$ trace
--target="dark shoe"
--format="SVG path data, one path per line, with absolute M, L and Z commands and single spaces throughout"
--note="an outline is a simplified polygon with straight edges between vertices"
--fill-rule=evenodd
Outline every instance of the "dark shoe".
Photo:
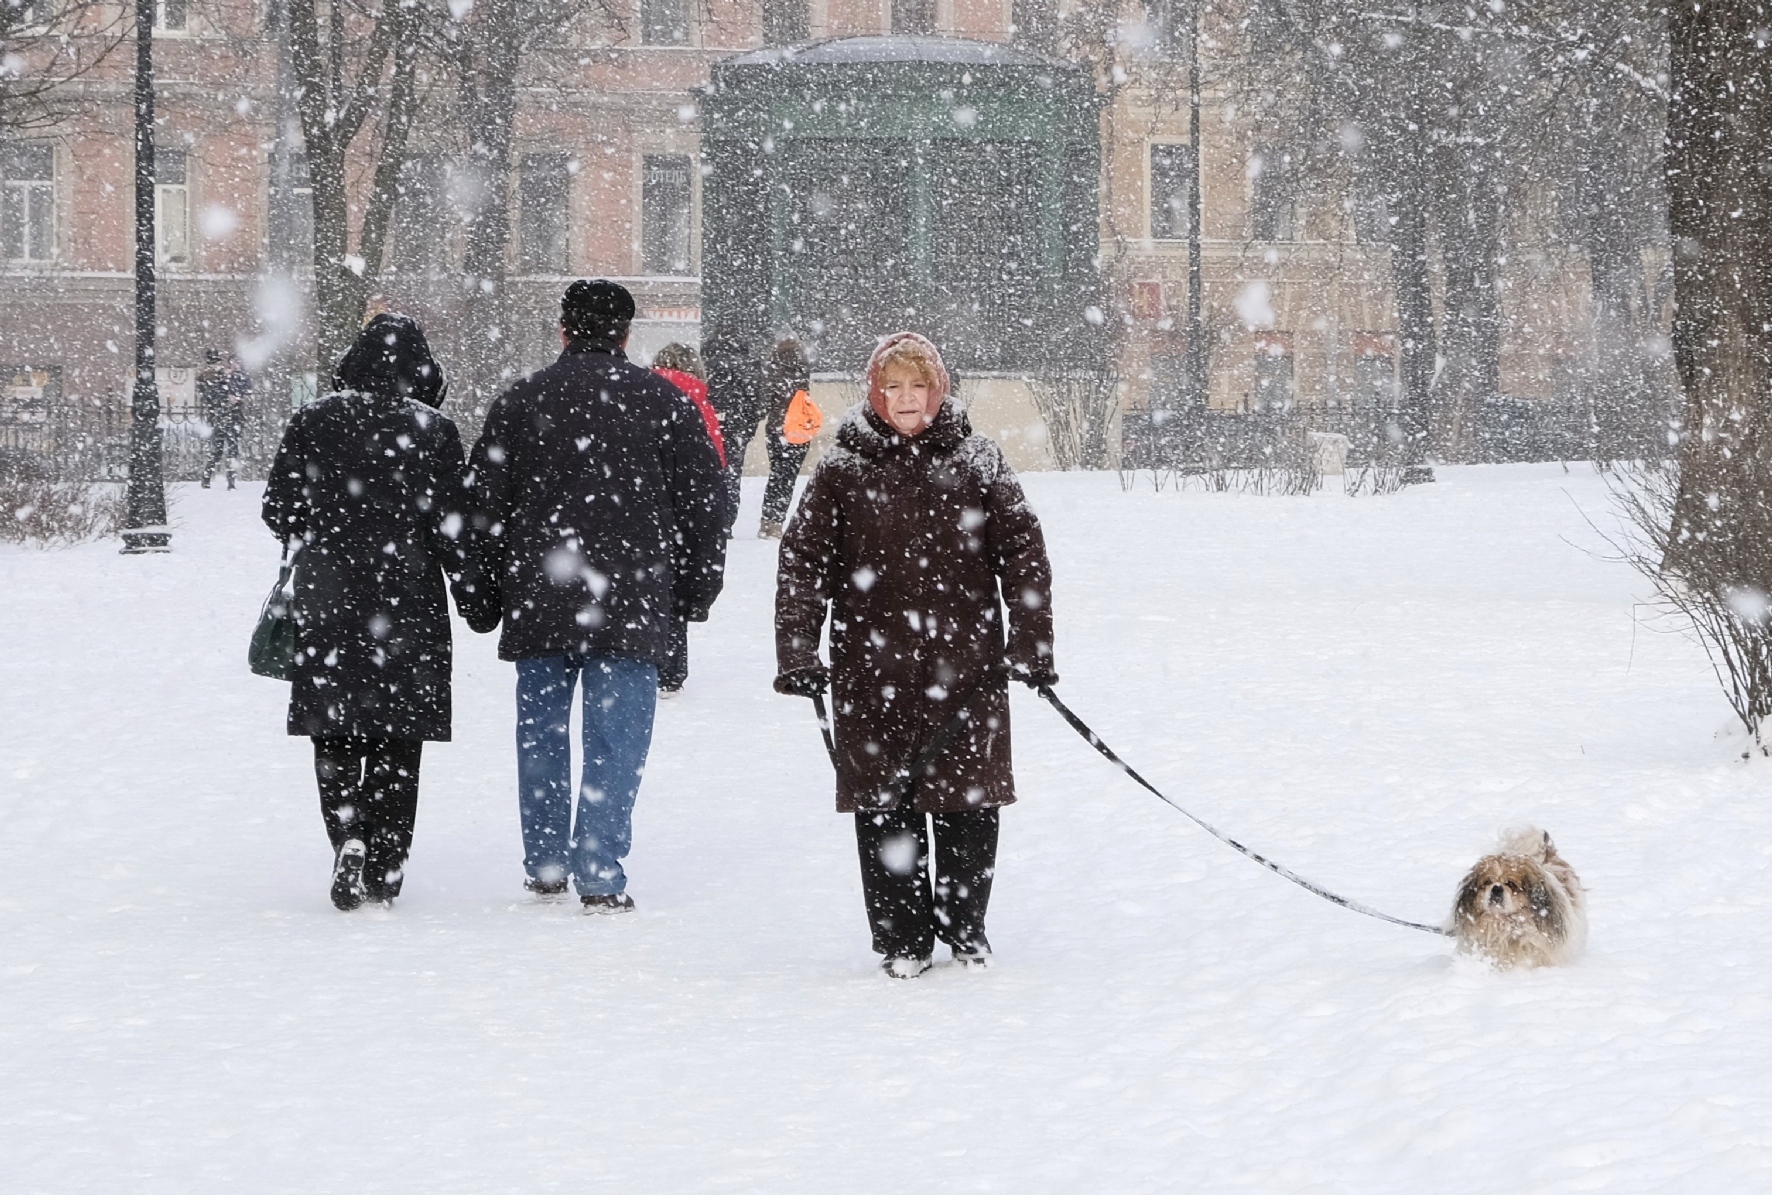
M 581 895 L 581 902 L 585 913 L 607 915 L 620 914 L 634 911 L 635 907 L 633 899 L 624 892 L 610 895 Z
M 568 880 L 564 877 L 554 880 L 547 880 L 529 876 L 524 883 L 525 890 L 542 899 L 549 900 L 565 896 L 568 890 Z
M 403 882 L 403 869 L 385 869 L 375 865 L 366 870 L 365 883 L 368 901 L 391 907 L 401 890 Z M 380 872 L 379 879 L 376 872 Z
M 953 947 L 953 958 L 955 963 L 963 968 L 972 969 L 988 969 L 992 964 L 992 953 L 987 943 L 979 942 L 963 947 L 959 946 Z
M 364 843 L 356 838 L 342 844 L 336 856 L 330 893 L 331 900 L 340 911 L 351 911 L 360 907 L 369 898 L 364 879 L 364 871 L 367 851 Z
M 882 971 L 888 976 L 895 979 L 914 979 L 931 969 L 932 963 L 929 957 L 891 957 L 884 960 L 881 965 Z
M 236 482 L 234 477 L 231 474 L 227 479 L 227 490 L 232 491 L 236 489 Z
M 211 488 L 212 477 L 206 476 L 200 481 L 201 488 L 207 489 Z

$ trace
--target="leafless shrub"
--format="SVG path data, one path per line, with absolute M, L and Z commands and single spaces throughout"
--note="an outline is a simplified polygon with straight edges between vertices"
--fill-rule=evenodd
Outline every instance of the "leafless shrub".
M 1394 436 L 1386 433 L 1399 425 L 1387 420 L 1375 435 L 1370 436 L 1357 457 L 1351 457 L 1343 475 L 1343 491 L 1350 496 L 1363 494 L 1382 495 L 1400 492 L 1407 484 L 1408 459 L 1400 430 Z
M 67 546 L 117 534 L 125 513 L 123 495 L 118 485 L 78 480 L 57 481 L 41 471 L 0 461 L 0 542 L 31 544 L 41 547 Z
M 1318 453 L 1310 442 L 1304 422 L 1293 415 L 1284 415 L 1273 420 L 1272 436 L 1256 450 L 1251 466 L 1237 471 L 1238 490 L 1253 494 L 1304 495 L 1314 493 L 1322 484 L 1322 475 Z
M 1056 465 L 1062 470 L 1099 469 L 1108 467 L 1108 429 L 1117 404 L 1120 386 L 1119 377 L 1110 364 L 1096 366 L 1044 369 L 1028 380 L 1035 404 L 1046 426 Z
M 1608 475 L 1613 502 L 1624 532 L 1610 541 L 1620 556 L 1653 584 L 1658 604 L 1688 623 L 1704 650 L 1735 715 L 1763 753 L 1769 748 L 1762 734 L 1772 713 L 1772 597 L 1757 587 L 1732 581 L 1707 567 L 1707 554 L 1685 550 L 1675 543 L 1675 511 L 1680 493 L 1680 472 L 1675 461 L 1613 462 Z
M 1242 414 L 1196 409 L 1134 413 L 1128 415 L 1121 464 L 1122 489 L 1132 489 L 1141 474 L 1148 471 L 1154 489 L 1198 487 L 1206 492 L 1308 495 L 1322 484 L 1321 464 L 1304 420 L 1295 411 Z

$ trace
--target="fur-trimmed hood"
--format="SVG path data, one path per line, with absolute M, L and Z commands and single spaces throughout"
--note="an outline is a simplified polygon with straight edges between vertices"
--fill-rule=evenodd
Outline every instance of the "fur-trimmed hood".
M 837 443 L 841 447 L 871 458 L 878 457 L 894 449 L 913 444 L 932 453 L 945 454 L 957 449 L 973 432 L 968 416 L 958 402 L 949 399 L 944 402 L 929 426 L 915 437 L 907 437 L 893 429 L 873 408 L 870 402 L 864 401 L 853 406 L 845 412 L 837 432 Z

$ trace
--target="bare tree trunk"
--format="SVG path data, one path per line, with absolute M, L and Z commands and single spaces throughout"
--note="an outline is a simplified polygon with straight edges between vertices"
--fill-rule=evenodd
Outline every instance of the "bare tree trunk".
M 1765 171 L 1767 146 L 1772 143 L 1772 97 L 1769 93 L 1763 30 L 1772 26 L 1772 5 L 1762 0 L 1738 0 L 1734 3 L 1672 6 L 1668 9 L 1672 76 L 1667 165 L 1676 305 L 1673 338 L 1677 368 L 1685 390 L 1687 415 L 1669 564 L 1692 584 L 1772 594 L 1772 437 L 1767 426 L 1772 385 L 1772 176 Z
M 510 193 L 516 100 L 516 81 L 524 32 L 522 0 L 480 0 L 473 24 L 462 31 L 458 76 L 461 113 L 469 139 L 469 161 L 475 184 L 474 207 L 468 221 L 463 273 L 465 318 L 459 374 L 466 385 L 466 408 L 477 420 L 509 378 L 514 364 L 506 287 L 511 225 Z
M 347 76 L 347 44 L 358 36 L 339 0 L 288 0 L 288 27 L 292 68 L 312 190 L 316 316 L 316 365 L 323 379 L 354 339 L 362 320 L 366 300 L 380 274 L 382 254 L 396 192 L 395 183 L 414 109 L 417 48 L 416 9 L 399 2 L 389 3 L 373 20 L 354 80 Z M 345 166 L 352 145 L 379 114 L 379 135 L 372 150 L 373 182 L 365 203 L 357 255 L 350 252 L 350 207 Z M 320 36 L 323 17 L 327 36 Z
M 1471 461 L 1477 458 L 1477 431 L 1488 402 L 1498 394 L 1501 318 L 1497 279 L 1499 271 L 1501 200 L 1487 159 L 1488 148 L 1459 144 L 1442 150 L 1439 230 L 1444 276 L 1444 366 L 1434 388 L 1434 437 L 1440 453 L 1449 461 Z
M 1655 579 L 1664 600 L 1690 617 L 1739 718 L 1764 749 L 1767 720 L 1772 717 L 1772 331 L 1772 179 L 1764 169 L 1765 147 L 1772 138 L 1772 102 L 1765 65 L 1764 30 L 1772 25 L 1772 5 L 1763 0 L 1740 0 L 1730 4 L 1679 5 L 1668 8 L 1671 81 L 1666 167 L 1674 251 L 1674 351 L 1686 401 L 1686 422 L 1670 516 L 1652 522 L 1656 504 L 1639 502 L 1637 523 L 1662 553 Z
M 1410 121 L 1414 127 L 1403 130 L 1386 192 L 1386 209 L 1393 219 L 1390 231 L 1391 265 L 1399 337 L 1400 401 L 1398 410 L 1404 462 L 1417 465 L 1426 459 L 1432 421 L 1431 414 L 1439 346 L 1434 314 L 1429 252 L 1429 226 L 1433 180 L 1421 122 Z

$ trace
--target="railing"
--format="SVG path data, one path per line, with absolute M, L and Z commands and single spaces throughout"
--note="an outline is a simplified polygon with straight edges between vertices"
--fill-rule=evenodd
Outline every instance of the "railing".
M 126 404 L 83 404 L 71 400 L 10 402 L 0 397 L 0 458 L 28 464 L 33 470 L 58 479 L 119 480 L 127 476 L 131 414 Z M 176 407 L 164 410 L 160 419 L 166 479 L 176 481 L 198 480 L 205 474 L 214 451 L 214 428 L 194 408 Z M 239 476 L 251 479 L 263 479 L 280 441 L 288 413 L 277 404 L 251 401 L 244 412 L 238 446 Z
M 1277 411 L 1240 413 L 1194 407 L 1167 411 L 1131 410 L 1122 416 L 1122 467 L 1126 470 L 1158 470 L 1184 475 L 1215 470 L 1261 468 L 1307 432 L 1338 433 L 1348 439 L 1347 464 L 1358 468 L 1397 462 L 1402 435 L 1398 414 L 1378 408 L 1297 406 Z M 1587 400 L 1575 397 L 1556 400 L 1497 399 L 1485 404 L 1478 414 L 1474 435 L 1476 460 L 1483 463 L 1641 459 L 1665 452 L 1676 413 L 1649 406 L 1626 412 L 1600 412 Z

